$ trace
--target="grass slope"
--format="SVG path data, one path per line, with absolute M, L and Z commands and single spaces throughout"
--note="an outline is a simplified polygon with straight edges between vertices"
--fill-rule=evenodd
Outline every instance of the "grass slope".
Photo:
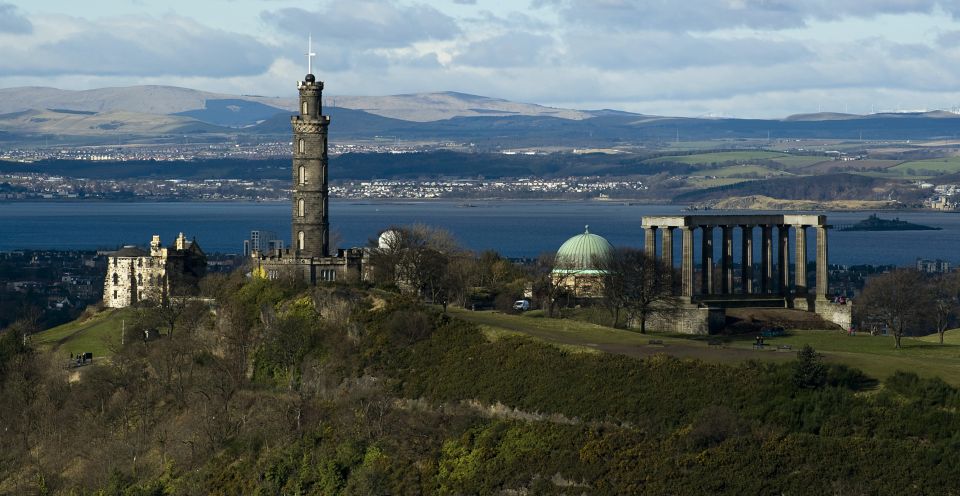
M 480 325 L 490 333 L 514 333 L 530 336 L 543 341 L 577 349 L 592 350 L 642 357 L 663 353 L 683 358 L 695 358 L 711 363 L 735 363 L 751 359 L 766 361 L 783 361 L 796 359 L 795 351 L 806 344 L 813 346 L 829 362 L 844 364 L 856 368 L 873 377 L 883 379 L 888 377 L 898 370 L 916 373 L 924 377 L 939 377 L 953 385 L 960 385 L 960 329 L 949 333 L 945 345 L 935 344 L 936 336 L 920 338 L 903 338 L 903 349 L 896 351 L 892 337 L 861 334 L 851 336 L 835 331 L 791 331 L 788 336 L 766 339 L 767 350 L 753 350 L 754 336 L 719 337 L 725 342 L 723 347 L 709 346 L 707 342 L 713 337 L 652 332 L 646 335 L 633 331 L 616 329 L 568 319 L 538 318 L 490 312 L 474 312 L 452 309 L 451 313 L 460 318 Z M 776 345 L 790 345 L 793 349 L 789 352 L 776 350 Z M 663 344 L 650 345 L 652 339 L 661 340 Z
M 120 336 L 125 320 L 131 319 L 131 309 L 114 310 L 110 309 L 99 312 L 86 319 L 78 320 L 47 330 L 35 335 L 33 343 L 40 349 L 64 355 L 91 352 L 97 357 L 108 356 L 120 343 Z

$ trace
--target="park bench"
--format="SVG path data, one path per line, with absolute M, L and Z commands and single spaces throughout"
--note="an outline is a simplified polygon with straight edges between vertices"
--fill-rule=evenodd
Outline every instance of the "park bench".
M 790 345 L 778 345 L 777 347 L 777 351 L 792 351 L 792 346 Z
M 663 346 L 664 344 L 662 340 L 658 339 L 650 339 L 648 343 L 650 345 L 656 345 Z
M 753 346 L 754 349 L 758 349 L 762 350 L 765 349 L 765 344 L 763 343 L 754 343 Z
M 725 347 L 724 342 L 718 339 L 712 339 L 708 341 L 708 346 L 715 347 Z

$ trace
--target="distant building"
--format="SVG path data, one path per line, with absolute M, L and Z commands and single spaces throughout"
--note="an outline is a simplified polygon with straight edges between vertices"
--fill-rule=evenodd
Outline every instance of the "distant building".
M 258 230 L 254 230 L 250 232 L 250 236 L 248 240 L 244 240 L 243 245 L 243 255 L 249 257 L 255 250 L 263 253 L 269 253 L 278 250 L 283 250 L 285 245 L 284 241 L 274 231 Z
M 150 299 L 162 301 L 170 296 L 172 292 L 186 291 L 195 286 L 206 270 L 206 255 L 195 241 L 188 241 L 181 232 L 174 244 L 169 247 L 162 247 L 159 235 L 153 235 L 149 252 L 133 245 L 125 246 L 118 251 L 107 253 L 107 270 L 104 288 L 104 305 L 109 308 L 121 308 L 133 305 L 140 301 Z
M 918 258 L 916 262 L 916 270 L 920 272 L 935 274 L 943 274 L 951 271 L 952 265 L 950 262 L 938 259 L 936 260 L 927 260 Z
M 589 298 L 603 296 L 603 280 L 605 273 L 600 265 L 612 255 L 614 250 L 611 244 L 603 237 L 590 233 L 587 226 L 585 232 L 569 239 L 560 247 L 556 255 L 551 277 L 554 285 L 565 288 L 574 296 L 580 298 Z

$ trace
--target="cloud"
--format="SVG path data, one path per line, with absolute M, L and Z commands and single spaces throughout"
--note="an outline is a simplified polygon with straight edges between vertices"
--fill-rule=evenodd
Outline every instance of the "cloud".
M 16 5 L 4 3 L 0 3 L 0 33 L 21 34 L 30 34 L 33 30 L 33 25 L 30 20 L 20 14 Z
M 475 5 L 477 2 L 477 0 L 454 0 L 452 1 L 456 4 L 467 5 Z
M 708 0 L 700 1 L 566 0 L 536 0 L 532 5 L 536 8 L 556 8 L 567 23 L 580 25 L 601 26 L 605 29 L 634 30 L 709 31 L 741 27 L 771 30 L 803 27 L 811 20 L 837 20 L 847 18 L 873 18 L 883 14 L 933 13 L 941 9 L 955 17 L 960 16 L 960 0 Z
M 628 70 L 638 68 L 670 69 L 696 66 L 700 67 L 728 65 L 737 66 L 768 66 L 801 61 L 810 57 L 812 52 L 798 42 L 773 41 L 760 38 L 722 38 L 702 37 L 658 31 L 601 34 L 584 31 L 569 33 L 565 39 L 568 54 L 572 62 L 581 65 L 609 70 Z
M 533 34 L 522 32 L 510 32 L 468 44 L 459 55 L 454 58 L 454 63 L 480 67 L 517 67 L 521 66 L 534 67 L 542 64 L 549 47 L 553 44 L 553 40 L 550 36 Z
M 344 45 L 352 49 L 391 48 L 404 47 L 416 42 L 432 40 L 448 40 L 459 34 L 460 29 L 455 20 L 431 6 L 420 4 L 403 6 L 390 1 L 352 0 L 333 0 L 314 12 L 298 8 L 286 8 L 274 11 L 261 12 L 261 19 L 284 32 L 303 34 L 312 33 L 315 40 Z
M 197 76 L 224 76 L 260 74 L 266 70 L 274 58 L 273 49 L 247 35 L 212 29 L 186 18 L 175 16 L 166 16 L 161 19 L 142 17 L 128 17 L 86 21 L 62 17 L 57 20 L 57 28 L 51 28 L 68 34 L 48 42 L 45 36 L 38 36 L 28 44 L 3 47 L 4 57 L 0 58 L 0 71 L 12 75 L 34 75 L 41 76 L 65 73 L 78 75 Z

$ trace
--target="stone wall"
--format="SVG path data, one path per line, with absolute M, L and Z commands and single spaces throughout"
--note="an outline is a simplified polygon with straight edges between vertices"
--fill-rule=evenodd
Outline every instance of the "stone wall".
M 104 305 L 109 308 L 122 308 L 132 305 L 141 300 L 162 297 L 165 289 L 166 268 L 164 258 L 146 256 L 144 257 L 109 257 L 104 288 Z
M 647 329 L 665 332 L 672 332 L 686 334 L 701 334 L 705 335 L 721 330 L 725 324 L 725 311 L 721 308 L 709 308 L 691 304 L 683 306 L 679 309 L 668 314 L 651 316 L 647 322 Z M 639 327 L 639 323 L 632 323 L 631 327 Z
M 850 330 L 852 323 L 852 303 L 842 304 L 834 303 L 827 301 L 817 301 L 813 311 L 822 318 L 827 321 L 837 324 L 845 330 Z

